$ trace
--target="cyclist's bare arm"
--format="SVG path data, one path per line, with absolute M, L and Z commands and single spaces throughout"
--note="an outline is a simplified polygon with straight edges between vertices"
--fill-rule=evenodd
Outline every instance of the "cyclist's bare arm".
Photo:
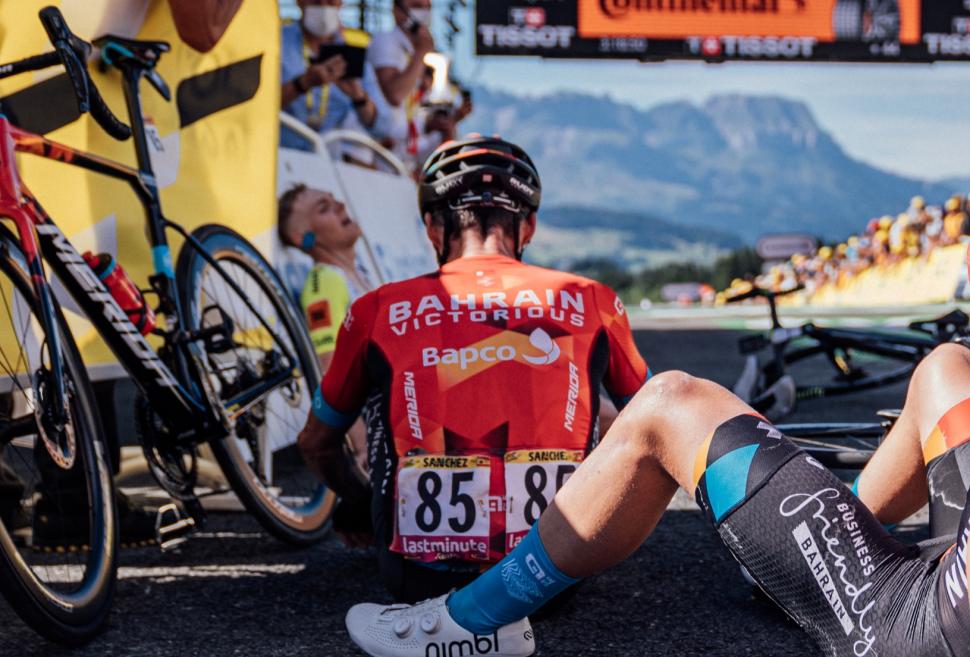
M 369 500 L 370 494 L 367 484 L 359 477 L 359 469 L 353 466 L 353 456 L 348 454 L 345 438 L 347 428 L 336 428 L 321 421 L 311 412 L 303 429 L 298 438 L 298 445 L 307 464 L 317 477 L 343 499 L 353 501 Z

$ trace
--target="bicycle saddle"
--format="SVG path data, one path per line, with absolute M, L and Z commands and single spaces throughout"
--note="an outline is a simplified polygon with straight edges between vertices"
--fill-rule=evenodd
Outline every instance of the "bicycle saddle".
M 161 55 L 171 50 L 170 43 L 163 41 L 138 40 L 112 35 L 105 35 L 94 40 L 93 44 L 102 50 L 102 57 L 106 57 L 111 64 L 118 57 L 129 60 L 133 60 L 147 67 L 154 67 Z

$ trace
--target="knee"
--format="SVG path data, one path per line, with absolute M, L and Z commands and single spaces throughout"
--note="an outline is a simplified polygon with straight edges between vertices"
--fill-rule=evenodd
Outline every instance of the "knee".
M 667 404 L 682 399 L 691 397 L 698 392 L 699 387 L 703 384 L 703 380 L 681 371 L 672 370 L 660 373 L 654 376 L 639 390 L 632 403 L 643 405 Z
M 621 414 L 621 418 L 634 420 L 641 424 L 662 419 L 664 409 L 681 406 L 689 399 L 696 396 L 704 381 L 681 371 L 672 370 L 660 373 L 650 378 L 648 382 L 643 385 Z
M 941 381 L 951 381 L 957 377 L 965 380 L 970 379 L 970 349 L 960 344 L 954 343 L 948 343 L 936 347 L 927 357 L 922 360 L 915 370 L 911 382 L 911 387 L 917 389 L 927 386 L 932 386 Z

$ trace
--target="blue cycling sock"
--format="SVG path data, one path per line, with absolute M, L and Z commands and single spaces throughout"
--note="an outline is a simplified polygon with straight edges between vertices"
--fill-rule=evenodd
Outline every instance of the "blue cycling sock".
M 545 550 L 538 532 L 538 525 L 534 525 L 518 546 L 501 561 L 470 584 L 452 594 L 447 601 L 447 606 L 452 617 L 460 626 L 478 635 L 488 635 L 505 625 L 521 619 L 532 613 L 565 589 L 580 580 L 565 575 L 555 566 Z

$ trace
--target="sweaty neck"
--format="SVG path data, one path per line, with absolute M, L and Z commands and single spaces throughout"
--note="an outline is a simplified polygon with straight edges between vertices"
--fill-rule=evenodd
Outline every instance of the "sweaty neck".
M 354 246 L 342 248 L 331 248 L 315 245 L 309 253 L 315 262 L 331 265 L 347 271 L 355 271 L 356 255 Z
M 369 291 L 372 287 L 369 281 L 362 277 L 356 266 L 356 253 L 353 246 L 340 249 L 335 249 L 315 246 L 310 253 L 314 262 L 326 264 L 339 269 L 357 284 L 358 289 Z
M 501 231 L 490 231 L 484 238 L 476 227 L 464 231 L 452 241 L 448 262 L 462 258 L 487 255 L 499 255 L 513 258 L 517 257 L 513 239 L 507 236 Z

